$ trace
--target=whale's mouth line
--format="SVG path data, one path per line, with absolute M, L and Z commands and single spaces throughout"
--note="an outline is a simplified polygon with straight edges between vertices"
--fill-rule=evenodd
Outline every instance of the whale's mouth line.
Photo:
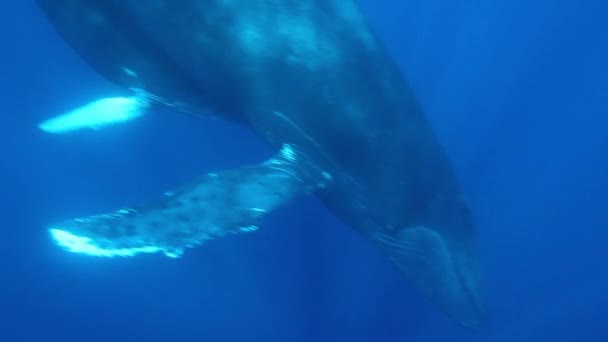
M 67 251 L 74 253 L 100 257 L 105 257 L 109 258 L 116 257 L 130 257 L 143 253 L 148 254 L 161 252 L 170 257 L 175 258 L 180 256 L 173 253 L 169 253 L 166 249 L 161 247 L 152 245 L 127 248 L 110 248 L 102 247 L 98 244 L 92 238 L 75 234 L 59 228 L 52 228 L 48 230 L 55 243 Z

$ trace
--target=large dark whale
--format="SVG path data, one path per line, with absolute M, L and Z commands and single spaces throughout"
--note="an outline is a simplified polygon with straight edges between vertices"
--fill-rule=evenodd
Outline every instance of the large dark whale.
M 258 135 L 277 149 L 277 156 L 257 165 L 211 173 L 147 205 L 122 209 L 115 212 L 51 224 L 50 231 L 56 242 L 70 251 L 101 256 L 129 256 L 139 253 L 161 252 L 173 258 L 208 239 L 235 232 L 255 230 L 261 217 L 295 197 L 312 192 L 319 197 L 334 213 L 380 248 L 405 276 L 452 317 L 467 326 L 477 326 L 484 316 L 475 251 L 476 230 L 449 162 L 424 115 L 423 110 L 399 70 L 367 24 L 354 0 L 38 0 L 39 5 L 61 35 L 93 68 L 131 93 L 130 97 L 102 99 L 40 125 L 45 131 L 58 132 L 130 119 L 157 107 L 168 106 L 176 110 L 197 114 L 211 111 L 221 117 L 250 126 Z

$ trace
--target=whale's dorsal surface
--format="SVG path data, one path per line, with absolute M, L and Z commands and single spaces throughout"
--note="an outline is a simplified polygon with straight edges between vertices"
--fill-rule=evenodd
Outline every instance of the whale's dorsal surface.
M 273 0 L 245 1 L 207 0 L 37 0 L 61 36 L 99 73 L 130 90 L 129 107 L 105 107 L 109 99 L 99 100 L 40 126 L 58 134 L 95 122 L 95 126 L 122 121 L 123 116 L 104 114 L 104 110 L 129 113 L 153 110 L 158 106 L 169 106 L 179 111 L 199 113 L 211 108 L 217 115 L 252 127 L 260 137 L 277 148 L 277 156 L 257 165 L 210 173 L 148 205 L 52 224 L 50 230 L 57 243 L 70 251 L 101 256 L 130 256 L 139 253 L 161 252 L 173 258 L 208 239 L 231 233 L 256 230 L 262 217 L 299 194 L 316 194 L 334 213 L 380 248 L 405 275 L 451 317 L 470 327 L 479 324 L 483 314 L 475 252 L 475 228 L 450 165 L 410 87 L 365 22 L 354 0 Z

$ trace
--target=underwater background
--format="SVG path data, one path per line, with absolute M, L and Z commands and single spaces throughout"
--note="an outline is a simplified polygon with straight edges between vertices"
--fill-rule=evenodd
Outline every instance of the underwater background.
M 125 125 L 61 136 L 49 136 L 36 128 L 40 121 L 98 97 L 119 93 L 120 89 L 94 72 L 61 40 L 32 1 L 6 1 L 0 15 L 0 98 L 1 102 L 0 149 L 1 218 L 0 225 L 0 341 L 492 341 L 608 342 L 608 74 L 608 1 L 522 0 L 471 1 L 457 0 L 364 0 L 364 12 L 401 66 L 424 106 L 435 130 L 452 160 L 478 224 L 490 320 L 481 331 L 468 331 L 445 317 L 408 284 L 384 256 L 312 198 L 299 199 L 266 218 L 259 231 L 211 241 L 176 260 L 153 254 L 130 259 L 100 259 L 66 253 L 51 243 L 45 226 L 58 220 L 112 210 L 130 203 L 139 203 L 208 171 L 256 163 L 273 155 L 271 150 L 245 128 L 216 119 L 194 118 L 165 111 Z

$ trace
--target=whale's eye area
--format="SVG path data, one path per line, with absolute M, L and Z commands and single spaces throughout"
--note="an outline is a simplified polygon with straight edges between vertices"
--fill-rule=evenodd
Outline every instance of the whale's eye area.
M 56 244 L 62 247 L 66 250 L 70 252 L 101 257 L 130 257 L 142 253 L 152 253 L 163 252 L 169 257 L 175 258 L 180 256 L 182 254 L 176 253 L 169 253 L 163 248 L 155 246 L 143 246 L 128 248 L 112 248 L 102 247 L 91 238 L 74 234 L 68 231 L 56 228 L 50 228 L 49 232 Z

